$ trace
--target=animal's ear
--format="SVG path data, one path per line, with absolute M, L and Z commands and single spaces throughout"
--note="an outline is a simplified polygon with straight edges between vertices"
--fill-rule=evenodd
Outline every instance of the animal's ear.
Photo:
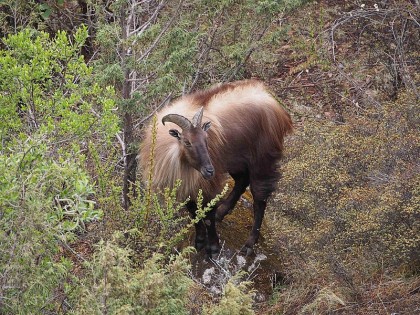
M 181 134 L 178 130 L 174 129 L 170 129 L 169 132 L 170 135 L 178 139 L 179 141 L 181 138 Z
M 209 130 L 211 126 L 211 122 L 209 121 L 207 122 L 206 122 L 202 125 L 202 129 L 205 131 L 208 131 Z

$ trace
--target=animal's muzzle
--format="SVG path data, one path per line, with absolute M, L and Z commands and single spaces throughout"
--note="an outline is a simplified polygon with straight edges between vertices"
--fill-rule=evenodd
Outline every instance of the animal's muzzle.
M 204 178 L 208 180 L 212 178 L 213 177 L 215 172 L 214 167 L 210 165 L 211 166 L 202 167 L 201 169 L 201 173 Z

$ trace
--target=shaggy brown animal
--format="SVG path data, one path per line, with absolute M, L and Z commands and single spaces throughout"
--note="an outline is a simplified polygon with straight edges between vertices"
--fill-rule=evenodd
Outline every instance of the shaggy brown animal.
M 153 188 L 157 190 L 167 187 L 173 187 L 177 179 L 183 180 L 177 197 L 182 201 L 190 197 L 187 207 L 194 218 L 196 209 L 196 197 L 199 189 L 203 190 L 204 204 L 206 204 L 222 191 L 228 172 L 236 182 L 233 189 L 226 199 L 218 203 L 207 215 L 206 219 L 196 224 L 196 233 L 195 246 L 199 250 L 205 246 L 209 255 L 216 255 L 220 249 L 215 223 L 215 219 L 220 220 L 233 209 L 236 203 L 249 184 L 253 196 L 254 222 L 250 236 L 242 250 L 243 253 L 251 254 L 253 245 L 257 242 L 266 206 L 267 199 L 275 189 L 279 177 L 278 162 L 282 156 L 284 137 L 293 131 L 291 118 L 267 89 L 263 83 L 255 80 L 246 80 L 214 86 L 210 89 L 183 96 L 157 114 L 159 123 L 157 127 L 153 175 Z M 140 166 L 145 176 L 150 172 L 150 155 L 152 143 L 152 126 L 148 126 L 140 153 Z

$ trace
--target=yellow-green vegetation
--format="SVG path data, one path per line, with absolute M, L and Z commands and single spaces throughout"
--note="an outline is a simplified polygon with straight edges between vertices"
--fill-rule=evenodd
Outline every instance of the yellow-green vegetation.
M 415 102 L 415 96 L 403 93 L 396 102 L 384 103 L 382 109 L 369 109 L 364 116 L 351 118 L 344 124 L 337 125 L 333 123 L 307 122 L 295 137 L 293 144 L 289 149 L 288 159 L 283 168 L 284 175 L 281 183 L 280 192 L 276 199 L 283 212 L 297 218 L 305 230 L 312 230 L 314 234 L 307 234 L 307 241 L 312 244 L 318 244 L 321 251 L 326 250 L 325 246 L 332 246 L 333 252 L 348 250 L 354 246 L 358 255 L 358 248 L 366 250 L 371 255 L 379 255 L 385 260 L 380 263 L 390 265 L 403 262 L 418 268 L 418 244 L 419 240 L 417 219 L 420 210 L 417 206 L 419 201 L 418 187 L 419 177 L 416 159 L 420 137 L 416 129 L 419 118 L 413 107 L 405 105 Z
M 187 258 L 188 249 L 179 255 L 173 256 L 168 259 L 161 254 L 155 253 L 145 260 L 141 267 L 136 266 L 130 258 L 133 254 L 130 250 L 116 245 L 120 236 L 116 235 L 116 239 L 107 242 L 101 241 L 97 246 L 96 252 L 92 259 L 85 262 L 86 274 L 78 290 L 78 306 L 75 310 L 74 314 L 102 314 L 106 313 L 115 314 L 188 314 L 187 305 L 189 301 L 188 295 L 193 286 L 193 282 L 187 272 L 189 267 Z
M 247 315 L 254 314 L 253 307 L 253 297 L 255 292 L 249 288 L 251 284 L 250 282 L 241 281 L 240 277 L 241 275 L 240 273 L 235 276 L 231 278 L 225 286 L 221 299 L 218 305 L 204 308 L 202 314 L 223 315 L 227 315 L 231 314 L 236 315 Z
M 371 110 L 363 116 L 355 117 L 343 124 L 314 121 L 307 122 L 290 142 L 288 158 L 283 167 L 283 177 L 279 186 L 280 191 L 273 202 L 276 229 L 279 233 L 277 245 L 281 247 L 284 257 L 292 256 L 299 261 L 298 266 L 306 266 L 310 269 L 315 267 L 320 276 L 326 273 L 329 279 L 334 279 L 342 294 L 351 300 L 350 296 L 363 294 L 364 284 L 374 273 L 394 270 L 408 275 L 418 272 L 420 264 L 419 187 L 420 178 L 417 161 L 420 139 L 416 126 L 419 119 L 418 115 L 409 104 L 414 101 L 414 96 L 403 93 L 397 101 L 384 104 L 382 108 Z
M 416 276 L 420 267 L 419 190 L 419 176 L 417 160 L 420 138 L 413 121 L 418 120 L 404 101 L 408 96 L 403 94 L 398 101 L 383 106 L 380 120 L 359 118 L 345 125 L 321 124 L 315 121 L 306 123 L 304 128 L 297 132 L 286 163 L 283 168 L 284 176 L 280 183 L 280 191 L 274 200 L 270 223 L 277 233 L 271 236 L 283 259 L 290 286 L 279 287 L 278 298 L 274 313 L 294 314 L 298 310 L 305 314 L 323 314 L 334 309 L 346 310 L 350 313 L 358 309 L 363 310 L 377 299 L 371 295 L 377 285 L 387 287 L 390 292 L 380 293 L 387 297 L 386 305 L 396 307 L 393 301 L 397 295 L 400 300 L 399 310 L 411 310 L 419 302 L 414 293 L 419 282 Z M 406 288 L 400 292 L 393 292 L 396 286 Z M 321 301 L 319 296 L 327 293 L 329 298 Z M 307 311 L 315 305 L 317 310 Z M 373 306 L 371 310 L 377 310 L 379 306 Z

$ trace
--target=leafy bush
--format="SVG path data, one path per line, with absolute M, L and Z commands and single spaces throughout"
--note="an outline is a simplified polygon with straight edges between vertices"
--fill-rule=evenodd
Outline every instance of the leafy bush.
M 60 144 L 70 143 L 74 145 L 81 141 L 85 143 L 95 137 L 97 141 L 108 141 L 118 129 L 118 120 L 113 112 L 114 104 L 112 90 L 102 88 L 91 80 L 92 68 L 88 67 L 80 55 L 80 50 L 87 37 L 87 28 L 81 28 L 74 34 L 73 43 L 64 32 L 59 32 L 54 39 L 50 39 L 48 34 L 27 29 L 15 35 L 11 35 L 2 40 L 7 49 L 1 51 L 0 60 L 0 88 L 2 92 L 0 99 L 0 113 L 3 118 L 0 125 L 0 136 L 2 140 L 2 148 L 14 139 L 23 137 L 39 132 L 49 137 L 50 142 L 56 141 Z M 81 148 L 73 147 L 76 152 Z M 64 145 L 57 145 L 56 150 Z
M 0 149 L 0 303 L 1 313 L 24 314 L 47 313 L 61 308 L 68 294 L 75 289 L 76 280 L 71 274 L 72 263 L 62 253 L 62 247 L 68 247 L 67 242 L 75 241 L 77 233 L 83 232 L 86 223 L 99 219 L 103 214 L 94 201 L 95 191 L 94 184 L 87 170 L 86 152 L 89 147 L 105 157 L 111 140 L 118 128 L 118 119 L 113 112 L 114 103 L 112 90 L 101 88 L 90 80 L 91 70 L 80 56 L 80 49 L 87 36 L 87 28 L 80 28 L 71 40 L 63 31 L 51 40 L 48 34 L 27 29 L 3 39 L 4 48 L 0 53 L 0 136 L 1 140 Z
M 92 188 L 88 183 L 89 179 L 86 173 L 80 170 L 80 166 L 69 160 L 58 162 L 51 160 L 43 142 L 29 141 L 21 146 L 24 151 L 0 155 L 0 272 L 2 276 L 0 284 L 0 308 L 4 313 L 21 314 L 31 314 L 51 311 L 60 306 L 61 298 L 72 290 L 71 271 L 72 263 L 60 254 L 61 245 L 74 239 L 74 233 L 87 222 L 98 219 L 102 213 L 93 207 Z

